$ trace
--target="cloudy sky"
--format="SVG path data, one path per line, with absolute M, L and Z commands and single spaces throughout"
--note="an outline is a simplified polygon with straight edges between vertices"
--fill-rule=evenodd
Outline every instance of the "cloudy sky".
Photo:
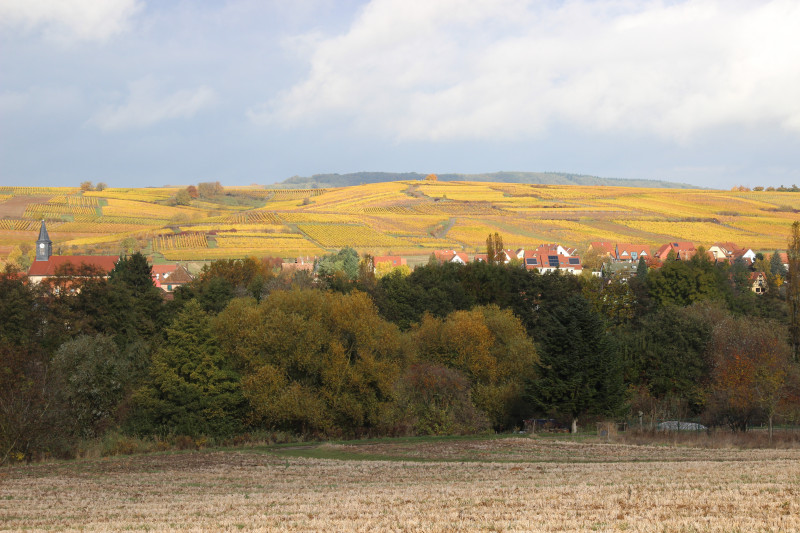
M 757 2 L 753 0 L 581 0 L 549 1 L 489 0 L 0 0 L 0 185 L 75 185 L 84 180 L 103 181 L 112 186 L 186 184 L 219 179 L 225 185 L 277 182 L 294 175 L 356 171 L 427 172 L 558 171 L 624 178 L 663 179 L 719 188 L 800 183 L 800 1 Z

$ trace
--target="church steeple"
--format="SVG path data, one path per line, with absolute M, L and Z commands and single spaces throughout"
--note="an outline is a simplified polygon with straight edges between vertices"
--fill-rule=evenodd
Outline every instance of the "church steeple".
M 52 253 L 52 242 L 49 237 L 44 220 L 42 220 L 40 230 L 39 237 L 36 243 L 36 256 L 35 261 L 48 261 Z

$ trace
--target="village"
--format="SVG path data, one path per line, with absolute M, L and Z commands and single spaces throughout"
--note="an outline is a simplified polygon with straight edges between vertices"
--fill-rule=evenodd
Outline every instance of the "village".
M 702 253 L 709 262 L 732 264 L 738 262 L 748 268 L 751 292 L 762 295 L 768 291 L 766 266 L 776 264 L 784 275 L 789 268 L 787 253 L 778 251 L 777 260 L 765 255 L 730 242 L 716 242 L 706 248 L 687 241 L 669 242 L 655 249 L 648 245 L 599 241 L 590 243 L 582 261 L 577 248 L 563 246 L 556 243 L 539 245 L 532 249 L 520 248 L 515 250 L 502 248 L 495 250 L 491 261 L 488 253 L 471 254 L 455 250 L 434 250 L 428 260 L 443 264 L 448 263 L 465 265 L 470 262 L 489 262 L 515 266 L 540 273 L 557 272 L 575 275 L 588 275 L 609 280 L 613 278 L 625 281 L 636 274 L 640 264 L 655 269 L 668 260 L 687 261 Z M 94 255 L 52 255 L 53 244 L 48 234 L 45 221 L 42 221 L 35 249 L 36 257 L 26 274 L 31 283 L 38 283 L 47 278 L 68 275 L 67 264 L 75 268 L 84 265 L 105 276 L 113 269 L 120 256 Z M 180 263 L 155 264 L 151 263 L 153 284 L 170 296 L 178 288 L 193 282 L 194 276 L 186 266 Z M 383 275 L 397 268 L 404 268 L 410 271 L 406 257 L 395 255 L 371 256 L 371 270 Z M 301 271 L 315 276 L 316 257 L 300 257 L 292 261 L 281 261 L 278 268 L 288 276 Z

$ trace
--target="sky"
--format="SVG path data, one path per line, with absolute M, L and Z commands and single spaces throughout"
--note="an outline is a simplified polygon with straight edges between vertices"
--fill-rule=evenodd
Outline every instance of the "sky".
M 800 184 L 800 3 L 796 0 L 757 1 L 753 0 L 541 0 L 0 0 L 0 185 L 75 186 L 86 180 L 122 187 L 221 181 L 223 185 L 273 184 L 295 175 L 368 171 L 436 173 L 479 173 L 501 171 L 555 171 L 620 178 L 669 180 L 713 188 Z

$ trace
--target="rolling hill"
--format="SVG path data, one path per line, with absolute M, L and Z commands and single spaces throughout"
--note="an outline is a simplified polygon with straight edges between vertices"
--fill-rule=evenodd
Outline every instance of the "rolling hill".
M 453 173 L 437 174 L 439 181 L 460 181 L 506 183 L 563 185 L 640 187 L 655 188 L 696 188 L 691 185 L 657 180 L 605 178 L 595 176 L 556 172 L 497 172 L 477 174 L 457 174 Z M 341 187 L 406 180 L 422 180 L 427 175 L 416 173 L 359 172 L 344 174 L 319 174 L 308 177 L 295 176 L 270 186 L 278 188 L 320 188 Z
M 76 188 L 0 187 L 0 260 L 17 260 L 21 254 L 29 254 L 42 218 L 47 221 L 56 254 L 113 253 L 137 248 L 159 260 L 196 261 L 249 256 L 314 257 L 349 245 L 364 253 L 414 256 L 423 260 L 435 249 L 456 249 L 472 253 L 483 250 L 488 233 L 501 233 L 508 248 L 529 247 L 550 241 L 583 248 L 594 240 L 658 245 L 674 240 L 685 240 L 708 246 L 716 242 L 732 242 L 764 252 L 785 248 L 791 225 L 800 211 L 800 191 L 725 191 L 690 189 L 526 184 L 516 183 L 406 180 L 336 188 L 268 189 L 257 187 L 228 187 L 218 197 L 193 199 L 186 205 L 174 205 L 179 188 L 116 188 L 83 192 Z

